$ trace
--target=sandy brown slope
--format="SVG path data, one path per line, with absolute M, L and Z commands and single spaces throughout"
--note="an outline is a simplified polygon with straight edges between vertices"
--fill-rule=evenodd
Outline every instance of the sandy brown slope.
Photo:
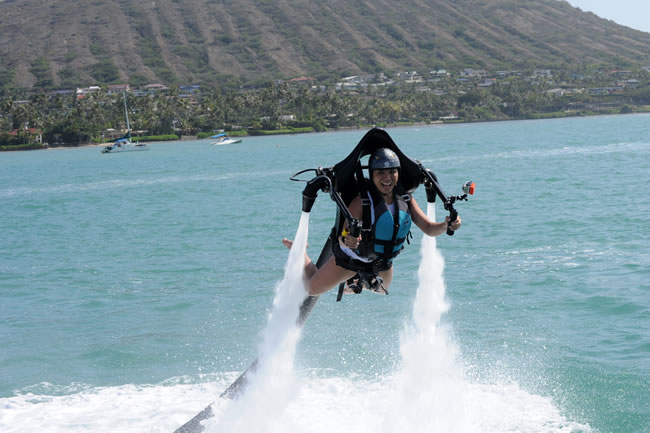
M 525 65 L 590 64 L 606 63 L 611 65 L 650 64 L 650 34 L 630 29 L 572 7 L 562 0 L 294 0 L 159 0 L 138 2 L 130 0 L 0 0 L 0 81 L 12 77 L 12 85 L 29 87 L 43 82 L 55 85 L 109 81 L 206 82 L 229 76 L 251 79 L 289 78 L 304 75 L 321 76 L 442 67 L 514 68 Z

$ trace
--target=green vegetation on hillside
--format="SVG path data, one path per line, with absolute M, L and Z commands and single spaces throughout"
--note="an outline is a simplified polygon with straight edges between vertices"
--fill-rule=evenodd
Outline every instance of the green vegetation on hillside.
M 251 135 L 306 132 L 371 125 L 393 125 L 438 122 L 465 122 L 556 117 L 602 113 L 625 113 L 645 111 L 650 103 L 650 72 L 638 69 L 629 71 L 588 71 L 587 75 L 566 71 L 503 72 L 498 78 L 489 79 L 479 75 L 459 76 L 446 74 L 425 80 L 413 74 L 408 75 L 409 80 L 389 80 L 380 76 L 356 77 L 356 82 L 336 90 L 343 83 L 323 83 L 319 85 L 265 83 L 255 89 L 227 91 L 222 88 L 202 88 L 201 92 L 182 95 L 177 88 L 138 97 L 133 95 L 128 96 L 129 117 L 134 136 L 168 139 L 183 135 L 208 136 L 219 130 Z M 123 133 L 126 127 L 121 94 L 109 94 L 105 91 L 90 91 L 80 99 L 74 94 L 49 94 L 38 92 L 27 95 L 18 93 L 5 96 L 0 106 L 0 146 L 33 144 L 40 133 L 45 143 L 74 145 L 106 141 L 111 130 L 113 135 Z M 25 127 L 34 128 L 36 132 L 27 134 Z

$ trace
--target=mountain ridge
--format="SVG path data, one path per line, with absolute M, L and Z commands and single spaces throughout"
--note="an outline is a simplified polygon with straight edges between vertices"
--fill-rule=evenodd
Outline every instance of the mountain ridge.
M 0 0 L 0 87 L 49 88 L 101 83 L 200 83 L 215 84 L 226 81 L 254 81 L 291 78 L 304 75 L 322 78 L 400 70 L 467 67 L 497 69 L 567 65 L 574 68 L 597 64 L 622 67 L 650 65 L 650 33 L 634 30 L 573 7 L 563 0 L 404 0 L 399 3 L 387 0 L 332 0 L 325 2 L 310 0 L 161 0 L 134 3 L 128 0 L 99 0 L 58 2 L 54 0 Z

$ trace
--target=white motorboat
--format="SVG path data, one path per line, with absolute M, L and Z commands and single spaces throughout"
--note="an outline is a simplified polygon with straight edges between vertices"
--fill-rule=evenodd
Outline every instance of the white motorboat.
M 209 137 L 212 139 L 218 139 L 211 144 L 216 145 L 224 145 L 229 144 L 240 143 L 242 140 L 238 138 L 233 138 L 229 137 L 227 133 L 222 133 Z

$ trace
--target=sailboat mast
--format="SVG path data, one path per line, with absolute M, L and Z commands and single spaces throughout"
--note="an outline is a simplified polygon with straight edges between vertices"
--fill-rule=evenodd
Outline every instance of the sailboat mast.
M 130 127 L 129 122 L 127 105 L 126 100 L 126 91 L 123 91 L 123 98 L 125 117 L 126 119 L 127 131 L 130 131 Z

